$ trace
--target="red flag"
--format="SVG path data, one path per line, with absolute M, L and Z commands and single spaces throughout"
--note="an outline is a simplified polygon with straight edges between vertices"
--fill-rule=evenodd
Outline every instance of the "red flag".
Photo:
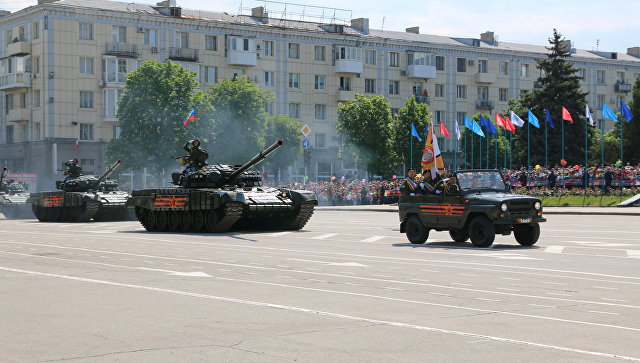
M 562 119 L 569 122 L 573 123 L 573 120 L 568 110 L 563 106 L 562 107 Z
M 511 122 L 509 118 L 510 117 L 505 117 L 504 120 L 505 126 L 506 124 L 506 129 L 508 129 L 513 135 L 516 132 L 515 127 Z
M 502 128 L 508 129 L 508 128 L 505 123 L 505 121 L 499 113 L 496 113 L 496 125 L 499 126 L 504 127 Z
M 79 137 L 77 137 L 75 144 L 75 150 L 78 151 L 79 149 Z
M 441 122 L 440 125 L 440 131 L 441 135 L 445 136 L 445 138 L 449 138 L 449 132 L 446 128 L 444 124 L 444 123 Z

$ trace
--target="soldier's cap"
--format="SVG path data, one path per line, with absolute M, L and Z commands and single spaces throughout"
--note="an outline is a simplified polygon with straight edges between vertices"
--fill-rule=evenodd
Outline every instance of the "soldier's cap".
M 412 170 L 415 171 L 415 169 L 411 167 L 410 166 L 407 170 L 407 173 Z
M 78 161 L 79 160 L 75 158 L 71 160 L 72 162 L 77 163 Z

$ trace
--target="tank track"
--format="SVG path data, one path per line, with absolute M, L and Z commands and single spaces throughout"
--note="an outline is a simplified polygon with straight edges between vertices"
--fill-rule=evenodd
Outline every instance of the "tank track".
M 303 228 L 311 217 L 314 211 L 315 203 L 311 202 L 306 202 L 301 204 L 298 214 L 294 218 L 291 223 L 287 226 L 285 226 L 285 229 L 290 230 L 299 230 Z
M 74 220 L 74 221 L 81 222 L 87 222 L 91 220 L 96 214 L 97 213 L 100 206 L 100 204 L 95 202 L 87 202 L 84 211 L 78 211 L 80 212 Z
M 241 203 L 233 202 L 225 205 L 223 217 L 217 222 L 213 232 L 217 233 L 226 232 L 230 230 L 233 226 L 242 216 L 243 211 L 243 207 Z

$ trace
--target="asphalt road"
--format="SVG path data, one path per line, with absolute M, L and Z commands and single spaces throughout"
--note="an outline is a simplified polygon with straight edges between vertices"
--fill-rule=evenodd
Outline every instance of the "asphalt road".
M 200 361 L 231 362 L 550 362 L 593 362 L 623 360 L 640 361 L 640 230 L 637 216 L 548 215 L 538 245 L 521 248 L 512 236 L 499 236 L 491 249 L 475 249 L 468 243 L 452 243 L 446 233 L 432 232 L 426 245 L 411 245 L 398 230 L 397 213 L 319 210 L 303 231 L 205 234 L 149 233 L 136 222 L 69 224 L 0 219 L 0 360 L 6 362 L 66 361 L 97 362 L 177 362 Z

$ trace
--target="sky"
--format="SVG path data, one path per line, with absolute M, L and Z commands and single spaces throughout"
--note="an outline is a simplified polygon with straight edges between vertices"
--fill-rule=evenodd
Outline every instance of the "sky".
M 303 12 L 308 15 L 334 14 L 334 10 L 311 7 L 315 6 L 343 9 L 335 12 L 337 18 L 369 18 L 370 28 L 401 31 L 408 27 L 420 26 L 420 33 L 456 37 L 479 38 L 480 32 L 493 31 L 500 41 L 545 45 L 555 27 L 567 39 L 572 41 L 574 47 L 587 50 L 626 52 L 629 47 L 640 46 L 640 23 L 636 18 L 640 12 L 640 0 L 610 0 L 605 2 L 589 0 L 543 0 L 529 1 L 499 0 L 442 0 L 402 1 L 397 3 L 387 0 L 318 0 L 306 3 L 307 7 L 292 4 L 303 4 L 303 0 L 296 0 L 286 5 L 291 19 L 300 19 L 299 15 L 291 14 Z M 283 0 L 278 3 L 253 0 L 216 0 L 212 1 L 192 0 L 177 0 L 177 5 L 185 8 L 218 11 L 236 14 L 243 8 L 242 14 L 248 14 L 251 7 L 264 6 L 272 15 L 284 10 Z M 15 11 L 36 4 L 38 0 L 0 0 L 0 9 Z M 135 0 L 139 3 L 154 4 L 158 1 Z

